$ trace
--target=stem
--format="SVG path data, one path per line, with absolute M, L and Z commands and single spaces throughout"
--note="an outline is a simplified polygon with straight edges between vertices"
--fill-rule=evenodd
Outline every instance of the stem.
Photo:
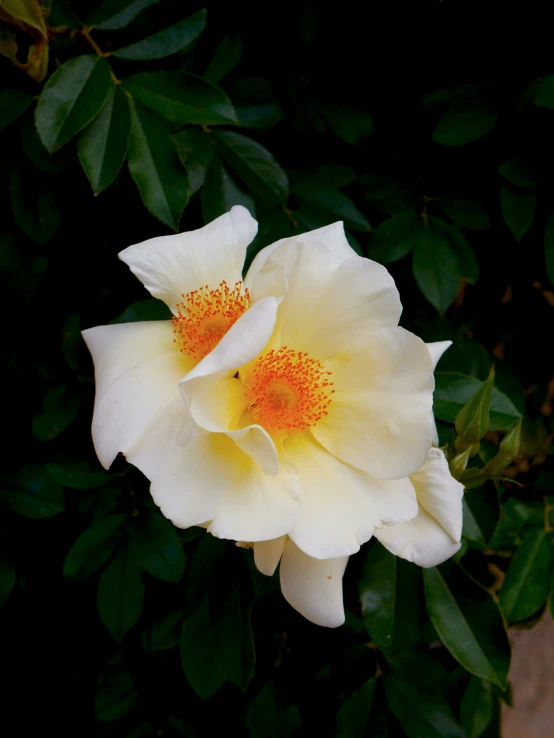
M 91 28 L 83 28 L 80 32 L 87 42 L 95 52 L 99 56 L 103 57 L 107 56 L 90 35 Z

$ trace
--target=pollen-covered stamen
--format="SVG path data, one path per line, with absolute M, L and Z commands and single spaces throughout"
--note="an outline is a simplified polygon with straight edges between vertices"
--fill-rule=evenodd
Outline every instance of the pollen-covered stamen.
M 198 362 L 213 349 L 229 329 L 250 306 L 250 295 L 248 289 L 243 289 L 242 281 L 237 282 L 231 290 L 223 280 L 217 289 L 210 289 L 208 285 L 183 295 L 183 301 L 177 305 L 177 315 L 172 320 L 175 338 L 181 352 Z
M 271 350 L 257 360 L 249 372 L 247 396 L 249 401 L 249 407 L 254 421 L 269 431 L 285 431 L 304 430 L 313 426 L 327 414 L 334 393 L 333 384 L 329 379 L 331 372 L 326 371 L 319 361 L 309 358 L 308 354 L 282 347 L 276 350 Z

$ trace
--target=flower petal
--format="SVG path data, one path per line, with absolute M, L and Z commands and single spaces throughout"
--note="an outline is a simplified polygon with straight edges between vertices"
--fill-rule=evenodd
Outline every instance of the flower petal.
M 97 394 L 110 385 L 115 379 L 128 370 L 160 355 L 175 351 L 173 329 L 171 321 L 148 321 L 100 326 L 84 330 L 82 334 L 94 361 L 96 390 Z M 190 369 L 191 365 L 183 363 L 183 374 Z
M 362 544 L 371 538 L 375 527 L 390 523 L 408 520 L 417 514 L 417 504 L 414 488 L 409 479 L 381 481 L 372 478 L 363 472 L 342 462 L 327 451 L 315 441 L 309 432 L 291 434 L 283 443 L 283 459 L 297 471 L 302 487 L 302 497 L 298 517 L 288 535 L 307 555 L 320 559 L 332 558 L 356 553 Z
M 97 455 L 105 468 L 109 468 L 117 454 L 121 452 L 150 479 L 164 462 L 166 456 L 188 442 L 193 432 L 193 426 L 179 392 L 178 383 L 183 374 L 183 356 L 178 352 L 173 351 L 156 357 L 122 374 L 110 384 L 97 390 L 92 428 L 92 435 Z
M 423 467 L 410 478 L 415 486 L 419 507 L 418 515 L 412 520 L 387 527 L 375 532 L 375 536 L 392 553 L 424 567 L 436 566 L 449 558 L 459 550 L 461 543 L 463 486 L 451 476 L 446 458 L 440 449 L 431 448 Z
M 335 391 L 327 416 L 312 428 L 312 433 L 323 446 L 338 458 L 363 470 L 379 479 L 399 479 L 410 475 L 421 467 L 431 445 L 433 420 L 432 411 L 432 394 L 434 386 L 431 357 L 423 341 L 399 326 L 375 332 L 367 338 L 365 347 L 357 346 L 328 363 Z
M 348 560 L 348 556 L 323 560 L 309 557 L 295 545 L 290 539 L 285 546 L 280 567 L 280 577 L 282 593 L 291 606 L 312 623 L 326 627 L 338 627 L 345 621 L 342 586 L 342 579 Z
M 152 481 L 151 492 L 162 513 L 177 526 L 184 528 L 210 520 L 208 531 L 217 537 L 252 542 L 276 538 L 288 532 L 297 514 L 300 488 L 297 476 L 290 469 L 282 467 L 279 475 L 273 477 L 265 476 L 257 463 L 239 449 L 233 441 L 223 434 L 202 433 L 168 459 Z
M 344 225 L 342 221 L 339 221 L 324 227 L 307 232 L 301 235 L 282 239 L 264 248 L 257 254 L 248 271 L 245 281 L 247 286 L 252 285 L 255 278 L 264 266 L 267 259 L 278 247 L 285 243 L 294 244 L 298 242 L 303 242 L 312 241 L 326 246 L 331 252 L 337 265 L 346 259 L 352 257 L 355 253 L 348 243 L 344 230 Z
M 268 576 L 273 575 L 280 561 L 287 538 L 287 536 L 282 536 L 278 538 L 266 541 L 255 542 L 253 546 L 254 550 L 254 559 L 256 566 L 261 573 Z
M 438 363 L 440 359 L 447 349 L 452 345 L 452 341 L 440 341 L 426 344 L 428 350 L 431 356 L 433 364 L 433 370 L 435 370 Z
M 119 256 L 142 282 L 152 295 L 164 301 L 175 314 L 182 295 L 207 285 L 215 289 L 224 279 L 230 287 L 242 279 L 242 270 L 247 246 L 257 234 L 257 224 L 245 207 L 235 205 L 230 211 L 200 229 L 169 236 L 157 237 L 129 247 L 122 251 Z

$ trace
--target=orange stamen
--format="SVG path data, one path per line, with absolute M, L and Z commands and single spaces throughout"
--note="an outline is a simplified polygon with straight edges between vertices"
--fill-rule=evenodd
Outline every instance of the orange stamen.
M 247 381 L 249 386 L 247 392 L 251 414 L 256 423 L 270 431 L 285 431 L 304 430 L 312 427 L 328 413 L 334 391 L 333 384 L 327 377 L 331 375 L 319 361 L 309 358 L 307 353 L 299 352 L 289 349 L 285 346 L 269 352 L 257 360 L 251 369 Z
M 197 362 L 206 356 L 217 344 L 230 328 L 250 306 L 250 296 L 248 288 L 243 290 L 242 282 L 237 282 L 232 291 L 223 280 L 217 289 L 210 289 L 208 285 L 183 295 L 183 301 L 177 305 L 177 315 L 172 319 L 175 341 L 179 346 L 181 352 L 192 358 Z

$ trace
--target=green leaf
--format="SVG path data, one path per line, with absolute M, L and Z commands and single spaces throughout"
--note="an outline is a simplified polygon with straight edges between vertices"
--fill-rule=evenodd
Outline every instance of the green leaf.
M 155 652 L 166 650 L 178 646 L 180 641 L 183 622 L 185 618 L 185 614 L 183 610 L 170 613 L 161 619 L 153 623 L 149 632 L 143 636 L 143 644 L 145 648 Z
M 2 0 L 2 9 L 15 18 L 29 26 L 39 33 L 44 40 L 47 36 L 47 32 L 44 15 L 38 1 L 36 0 Z
M 0 89 L 0 130 L 2 130 L 14 121 L 18 119 L 28 108 L 32 104 L 33 100 L 32 96 L 20 90 L 5 88 Z
M 539 80 L 537 80 L 537 86 L 533 101 L 535 105 L 552 109 L 554 109 L 554 75 L 550 75 Z
M 421 216 L 413 212 L 403 212 L 392 216 L 374 229 L 368 251 L 371 258 L 383 264 L 392 262 L 401 259 L 412 250 L 419 235 L 418 231 L 423 227 Z
M 162 58 L 184 50 L 197 39 L 204 29 L 206 22 L 206 10 L 202 9 L 172 26 L 162 30 L 140 41 L 113 52 L 113 56 L 123 59 L 132 60 L 150 60 Z
M 95 10 L 89 18 L 88 23 L 92 26 L 99 30 L 118 30 L 125 27 L 140 14 L 143 10 L 160 1 L 161 0 L 106 0 L 99 9 Z
M 129 170 L 138 187 L 144 204 L 152 214 L 175 231 L 178 231 L 180 218 L 189 197 L 188 179 L 180 161 L 174 142 L 166 128 L 158 118 L 138 104 L 131 102 L 131 134 L 128 155 Z
M 138 620 L 142 610 L 144 594 L 144 584 L 142 578 L 142 573 L 131 547 L 126 543 L 119 550 L 102 572 L 99 582 L 97 601 L 97 609 L 103 623 L 115 640 L 121 642 L 126 634 Z
M 483 384 L 479 379 L 455 372 L 436 372 L 435 377 L 434 413 L 437 418 L 450 423 L 454 423 L 458 414 L 468 401 Z M 497 389 L 493 386 L 490 405 L 489 430 L 505 430 L 519 420 L 520 414 L 509 398 Z
M 540 182 L 534 170 L 533 164 L 528 158 L 521 156 L 516 156 L 502 163 L 498 168 L 498 172 L 502 177 L 515 186 L 525 189 L 537 187 Z
M 10 192 L 12 212 L 18 228 L 28 236 L 42 245 L 48 242 L 55 234 L 61 223 L 61 216 L 59 198 L 52 184 L 51 178 L 33 170 L 24 162 L 20 162 L 12 168 L 10 179 Z
M 76 417 L 80 404 L 80 400 L 79 396 L 71 393 L 66 386 L 60 386 L 46 394 L 43 400 L 42 407 L 42 411 L 33 417 L 32 424 L 33 433 L 36 439 L 40 441 L 52 440 L 58 437 L 62 432 L 66 430 Z
M 442 200 L 439 204 L 446 215 L 454 221 L 455 225 L 461 228 L 466 228 L 474 230 L 487 230 L 490 226 L 490 216 L 484 211 L 481 203 L 471 201 L 455 200 Z
M 231 131 L 215 131 L 214 135 L 216 142 L 221 153 L 229 165 L 246 183 L 253 191 L 270 200 L 277 203 L 284 203 L 288 196 L 288 180 L 286 175 L 270 152 L 258 143 L 247 137 Z
M 218 690 L 227 678 L 220 662 L 220 657 L 215 629 L 212 625 L 208 599 L 184 622 L 182 631 L 180 648 L 182 668 L 191 687 L 201 699 L 207 699 Z
M 204 184 L 208 168 L 216 150 L 214 141 L 212 137 L 204 132 L 201 128 L 190 127 L 173 134 L 179 156 L 187 172 L 190 186 L 191 196 L 200 190 Z
M 355 206 L 351 199 L 335 188 L 320 181 L 314 180 L 307 180 L 294 186 L 292 191 L 295 196 L 323 210 L 333 214 L 336 218 L 343 219 L 347 227 L 357 231 L 369 232 L 371 228 L 369 221 Z
M 544 233 L 544 247 L 546 268 L 546 272 L 549 280 L 554 286 L 554 210 L 549 214 Z
M 358 587 L 359 596 L 364 624 L 371 637 L 382 651 L 389 657 L 412 648 L 422 636 L 421 625 L 421 587 L 420 570 L 414 565 L 389 553 L 381 544 L 375 544 L 368 553 Z
M 438 695 L 420 688 L 414 681 L 404 681 L 388 674 L 385 677 L 385 689 L 389 708 L 395 716 L 409 738 L 464 738 L 462 731 L 456 722 L 449 706 L 445 699 Z
M 109 674 L 101 675 L 98 684 L 99 688 L 95 696 L 94 705 L 94 710 L 96 719 L 102 722 L 111 722 L 121 718 L 130 712 L 138 701 L 138 695 L 132 677 L 126 672 L 121 672 L 114 675 Z
M 249 738 L 286 738 L 300 728 L 301 721 L 297 705 L 282 706 L 278 703 L 275 692 L 275 687 L 271 682 L 262 687 L 256 696 L 250 703 L 247 708 L 245 723 L 249 730 Z
M 0 560 L 0 609 L 4 606 L 16 582 L 16 575 L 14 569 L 4 561 Z
M 110 324 L 124 323 L 141 321 L 164 320 L 170 320 L 172 315 L 168 307 L 162 301 L 155 298 L 148 298 L 131 304 L 117 317 L 110 321 Z
M 284 118 L 285 114 L 277 102 L 271 102 L 271 103 L 259 105 L 249 105 L 235 106 L 235 111 L 241 126 L 245 128 L 268 128 L 274 126 Z
M 68 553 L 64 562 L 63 573 L 65 577 L 76 581 L 80 581 L 90 576 L 103 566 L 110 558 L 124 533 L 124 525 L 128 519 L 128 515 L 122 514 L 108 516 L 92 525 L 78 536 Z
M 77 144 L 77 153 L 82 166 L 95 194 L 99 194 L 113 182 L 125 160 L 130 132 L 130 115 L 128 98 L 122 90 L 120 85 L 114 85 L 111 90 L 101 111 L 79 138 Z
M 203 125 L 218 125 L 238 122 L 234 109 L 228 97 L 220 88 L 208 81 L 194 75 L 182 72 L 160 71 L 158 72 L 143 72 L 127 78 L 124 83 L 125 88 L 139 101 L 165 118 L 177 123 Z
M 235 68 L 239 61 L 242 51 L 242 43 L 239 35 L 232 33 L 227 33 L 218 46 L 203 76 L 205 80 L 218 84 L 229 72 Z
M 465 236 L 460 229 L 447 223 L 440 218 L 432 216 L 428 219 L 432 227 L 440 229 L 446 236 L 452 250 L 456 255 L 461 276 L 473 285 L 477 281 L 479 274 L 479 269 L 477 261 L 473 252 Z
M 553 557 L 553 548 L 550 536 L 543 530 L 529 533 L 520 548 L 516 551 L 509 567 L 499 595 L 499 603 L 504 614 L 509 623 L 514 623 L 523 621 L 535 614 L 544 604 L 550 592 Z
M 10 491 L 8 498 L 8 505 L 12 511 L 30 518 L 40 519 L 54 516 L 64 511 L 65 507 L 64 492 L 60 485 L 51 477 L 46 468 L 37 466 L 29 466 L 24 468 L 19 479 L 20 489 Z
M 462 276 L 458 257 L 451 244 L 451 240 L 443 229 L 435 227 L 436 224 L 432 221 L 418 232 L 413 259 L 413 274 L 420 290 L 432 305 L 443 315 L 456 297 Z
M 492 682 L 505 690 L 510 661 L 510 647 L 500 611 L 492 596 L 474 580 L 455 562 L 451 561 L 440 566 L 423 570 L 427 609 L 432 622 L 441 640 L 453 656 L 468 672 Z
M 184 550 L 176 529 L 157 509 L 149 513 L 145 519 L 135 520 L 131 530 L 134 540 L 138 563 L 143 569 L 154 577 L 167 582 L 179 582 L 183 578 L 186 560 Z
M 491 399 L 494 385 L 494 369 L 491 368 L 490 373 L 486 381 L 482 383 L 475 393 L 465 404 L 458 414 L 455 421 L 455 427 L 463 444 L 462 448 L 457 446 L 456 447 L 458 451 L 463 451 L 466 447 L 479 441 L 484 437 L 488 430 Z
M 511 191 L 506 186 L 500 186 L 500 205 L 503 218 L 505 222 L 515 239 L 519 242 L 532 225 L 535 215 L 536 205 L 537 199 L 535 195 L 525 195 L 517 194 Z
M 252 199 L 238 187 L 225 168 L 219 157 L 215 156 L 212 160 L 207 173 L 204 185 L 201 192 L 202 211 L 204 222 L 208 223 L 228 211 L 235 205 L 242 205 L 248 209 L 251 214 L 255 216 L 255 208 Z
M 466 738 L 481 738 L 494 717 L 497 700 L 490 682 L 471 676 L 462 699 L 460 712 L 461 724 L 464 730 Z
M 113 480 L 113 475 L 101 469 L 91 470 L 90 464 L 78 462 L 67 462 L 62 464 L 58 463 L 48 463 L 46 467 L 52 478 L 61 485 L 73 489 L 90 489 L 97 488 Z
M 433 133 L 432 140 L 440 144 L 448 146 L 459 146 L 478 139 L 491 131 L 494 127 L 499 114 L 484 109 L 477 108 L 460 111 L 449 111 L 439 120 Z
M 364 738 L 366 726 L 368 722 L 377 682 L 377 678 L 375 677 L 363 684 L 359 690 L 348 697 L 343 703 L 337 715 L 336 720 L 337 725 L 336 738 Z
M 21 146 L 25 154 L 37 170 L 50 174 L 62 171 L 67 160 L 64 152 L 60 152 L 53 155 L 49 154 L 39 137 L 36 129 L 33 116 L 27 116 L 22 123 L 20 131 L 20 136 Z
M 475 490 L 467 490 L 463 499 L 463 536 L 481 545 L 488 544 L 494 534 L 500 518 L 500 504 L 498 492 L 494 484 L 490 483 L 485 486 Z
M 373 134 L 373 121 L 372 117 L 369 113 L 340 105 L 326 108 L 324 114 L 328 124 L 335 134 L 340 138 L 348 143 L 359 146 L 368 138 Z
M 45 85 L 38 102 L 35 114 L 35 124 L 40 137 L 47 150 L 51 153 L 65 144 L 94 119 L 102 108 L 111 88 L 110 67 L 104 58 L 91 55 L 85 55 L 71 59 L 58 68 Z

